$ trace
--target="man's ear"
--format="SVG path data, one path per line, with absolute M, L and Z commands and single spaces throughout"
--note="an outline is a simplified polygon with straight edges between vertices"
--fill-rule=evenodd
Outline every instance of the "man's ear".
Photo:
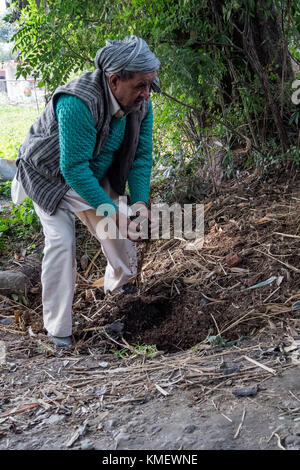
M 108 81 L 112 91 L 114 92 L 117 89 L 119 81 L 120 81 L 120 77 L 116 74 L 113 74 L 108 77 Z

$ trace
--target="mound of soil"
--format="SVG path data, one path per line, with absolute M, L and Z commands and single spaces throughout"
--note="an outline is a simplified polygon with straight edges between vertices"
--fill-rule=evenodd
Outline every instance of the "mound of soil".
M 185 293 L 170 300 L 163 297 L 154 300 L 150 297 L 142 296 L 127 296 L 130 298 L 119 298 L 117 312 L 113 314 L 109 311 L 107 316 L 101 315 L 101 323 L 106 326 L 121 322 L 121 329 L 123 337 L 131 344 L 156 345 L 157 349 L 167 352 L 175 352 L 193 347 L 211 335 L 217 334 L 216 329 L 216 323 L 220 327 L 232 323 L 238 316 L 236 310 L 228 302 L 224 302 L 218 309 L 214 309 L 214 302 L 207 301 L 200 293 L 189 296 Z M 230 340 L 236 340 L 249 334 L 256 325 L 255 320 L 249 321 L 231 332 Z M 78 339 L 82 338 L 82 333 L 78 330 L 76 334 Z
M 220 342 L 225 344 L 252 336 L 264 328 L 277 328 L 279 319 L 281 327 L 294 329 L 299 321 L 299 310 L 292 310 L 293 303 L 300 299 L 300 192 L 298 182 L 292 181 L 289 185 L 276 182 L 260 184 L 256 181 L 243 180 L 232 187 L 226 185 L 218 198 L 205 200 L 205 236 L 203 248 L 189 252 L 186 242 L 177 240 L 151 242 L 150 246 L 141 246 L 139 256 L 144 258 L 142 277 L 138 295 L 116 296 L 107 302 L 100 290 L 94 292 L 93 302 L 91 297 L 81 293 L 77 296 L 78 305 L 89 309 L 93 320 L 87 323 L 76 313 L 78 324 L 76 334 L 78 338 L 91 341 L 91 335 L 95 334 L 95 342 L 100 339 L 97 328 L 93 333 L 93 328 L 104 327 L 118 320 L 124 325 L 118 337 L 122 336 L 131 344 L 156 345 L 159 350 L 170 352 L 185 350 L 206 340 Z M 98 273 L 104 275 L 104 260 Z M 90 329 L 89 334 L 81 331 Z

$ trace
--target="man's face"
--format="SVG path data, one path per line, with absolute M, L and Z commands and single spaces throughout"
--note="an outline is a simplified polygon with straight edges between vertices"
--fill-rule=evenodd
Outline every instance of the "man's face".
M 113 94 L 125 112 L 135 111 L 140 108 L 142 101 L 148 99 L 150 95 L 150 88 L 158 72 L 142 73 L 137 72 L 132 79 L 124 81 L 120 80 L 120 77 L 116 74 L 111 75 L 108 79 L 109 84 Z

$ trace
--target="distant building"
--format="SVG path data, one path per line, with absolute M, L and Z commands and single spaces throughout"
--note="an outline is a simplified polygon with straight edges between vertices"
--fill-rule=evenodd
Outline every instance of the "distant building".
M 4 92 L 7 93 L 7 88 L 5 78 L 6 78 L 6 74 L 5 70 L 0 70 L 0 92 Z
M 7 61 L 0 62 L 0 95 L 7 94 L 8 101 L 18 103 L 34 101 L 37 99 L 40 101 L 43 100 L 44 94 L 44 88 L 36 88 L 37 83 L 32 77 L 28 77 L 25 79 L 21 77 L 17 79 L 16 77 L 18 61 L 16 60 L 9 60 Z

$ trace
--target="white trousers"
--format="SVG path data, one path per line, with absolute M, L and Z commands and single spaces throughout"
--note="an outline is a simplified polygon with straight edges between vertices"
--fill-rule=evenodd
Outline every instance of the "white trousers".
M 107 260 L 104 282 L 104 292 L 114 291 L 136 276 L 137 270 L 136 244 L 127 239 L 100 239 L 97 234 L 96 227 L 102 216 L 97 216 L 94 208 L 79 211 L 78 196 L 72 204 L 72 198 L 68 197 L 62 200 L 54 215 L 50 216 L 43 211 L 35 202 L 34 206 L 42 224 L 45 237 L 44 257 L 42 263 L 42 295 L 44 327 L 53 336 L 63 337 L 72 335 L 72 306 L 75 288 L 76 276 L 75 237 L 75 215 L 86 225 L 89 230 L 101 243 L 102 250 Z M 118 204 L 118 195 L 114 192 L 106 179 L 104 188 L 108 195 Z M 85 201 L 81 199 L 83 205 L 80 207 L 89 207 Z

